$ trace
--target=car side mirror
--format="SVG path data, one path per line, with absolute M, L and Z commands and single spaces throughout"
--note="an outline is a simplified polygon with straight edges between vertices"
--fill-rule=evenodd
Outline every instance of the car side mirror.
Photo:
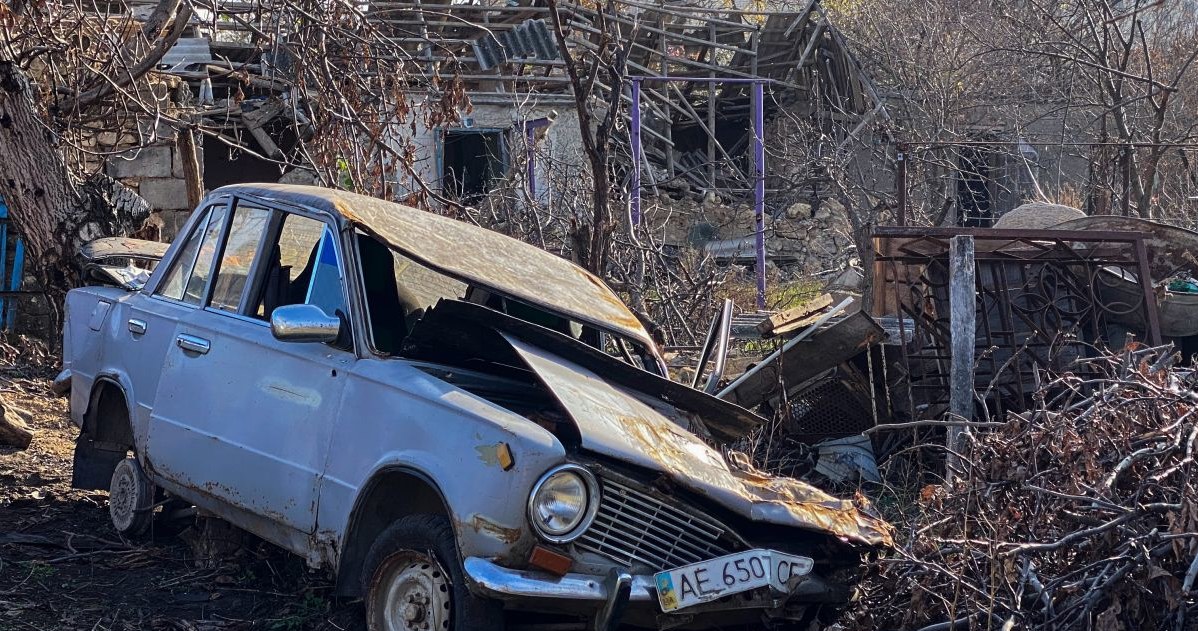
M 320 307 L 308 304 L 294 304 L 276 307 L 271 314 L 270 323 L 272 335 L 280 341 L 295 342 L 332 342 L 339 339 L 342 323 L 340 317 L 327 315 Z

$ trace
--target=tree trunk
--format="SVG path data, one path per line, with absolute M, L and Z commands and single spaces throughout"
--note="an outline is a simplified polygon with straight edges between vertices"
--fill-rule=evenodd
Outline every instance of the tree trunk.
M 13 220 L 24 239 L 30 260 L 41 275 L 44 286 L 48 291 L 70 285 L 72 267 L 57 264 L 67 260 L 69 240 L 62 238 L 63 229 L 73 223 L 72 218 L 80 215 L 85 203 L 83 194 L 71 179 L 56 135 L 49 129 L 39 113 L 33 90 L 24 72 L 8 58 L 0 58 L 0 164 L 4 164 L 4 173 L 0 180 L 0 194 L 5 198 Z
M 125 234 L 139 227 L 149 215 L 149 205 L 124 185 L 104 175 L 97 175 L 82 183 L 75 182 L 70 174 L 59 139 L 41 114 L 34 90 L 24 72 L 8 58 L 0 56 L 0 164 L 4 165 L 0 188 L 15 226 L 24 240 L 33 273 L 56 309 L 68 290 L 79 283 L 79 269 L 75 262 L 75 254 L 82 243 L 98 237 Z

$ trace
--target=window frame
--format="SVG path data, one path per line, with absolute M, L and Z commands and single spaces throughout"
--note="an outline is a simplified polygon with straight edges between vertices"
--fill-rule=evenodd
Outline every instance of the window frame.
M 203 307 L 206 311 L 265 327 L 270 327 L 269 317 L 262 319 L 248 315 L 251 298 L 260 294 L 264 282 L 263 269 L 265 258 L 262 254 L 280 235 L 280 230 L 287 214 L 292 214 L 319 222 L 333 234 L 334 251 L 338 261 L 343 300 L 346 307 L 345 320 L 352 340 L 357 338 L 353 312 L 355 306 L 351 299 L 349 265 L 338 224 L 330 214 L 305 207 L 279 203 L 274 201 L 246 195 L 235 195 L 228 202 L 232 210 L 228 213 L 217 254 L 219 262 L 223 257 L 227 242 L 228 232 L 238 205 L 243 203 L 248 206 L 264 209 L 271 213 L 266 228 L 259 240 L 257 253 L 249 269 L 247 281 L 236 312 L 227 311 L 211 305 L 211 286 L 206 290 Z M 218 265 L 210 280 L 214 283 L 219 273 Z
M 180 258 L 187 243 L 191 238 L 199 234 L 201 239 L 200 245 L 189 265 L 187 278 L 183 279 L 184 295 L 186 295 L 186 287 L 200 258 L 203 242 L 203 233 L 207 231 L 215 208 L 224 207 L 226 211 L 222 219 L 221 233 L 218 237 L 217 249 L 212 256 L 218 256 L 222 246 L 221 239 L 227 227 L 231 215 L 228 211 L 230 198 L 222 196 L 201 207 L 196 217 L 172 243 L 173 252 L 167 265 L 160 266 L 164 271 L 154 282 L 152 288 L 149 283 L 141 290 L 153 298 L 194 309 L 203 308 L 207 301 L 208 284 L 212 281 L 211 275 L 206 281 L 205 289 L 198 304 L 164 295 L 162 292 L 164 284 L 177 265 L 183 263 Z
M 279 210 L 276 205 L 247 199 L 242 196 L 234 196 L 230 204 L 230 209 L 221 235 L 213 268 L 202 304 L 204 310 L 268 326 L 269 320 L 259 320 L 245 314 L 247 298 L 256 291 L 258 283 L 257 279 L 261 267 L 263 249 L 280 220 Z M 257 249 L 247 274 L 247 279 L 238 302 L 237 311 L 229 311 L 211 305 L 211 298 L 227 246 L 227 241 L 236 211 L 244 201 L 249 207 L 266 211 L 269 215 L 264 229 L 258 240 Z

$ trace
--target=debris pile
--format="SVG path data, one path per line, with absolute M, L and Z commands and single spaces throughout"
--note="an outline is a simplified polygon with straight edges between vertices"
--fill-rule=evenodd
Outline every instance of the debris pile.
M 850 629 L 904 628 L 1170 630 L 1198 629 L 1198 483 L 1198 395 L 1194 388 L 1198 374 L 1173 366 L 1180 356 L 1167 347 L 1130 350 L 1092 360 L 1100 378 L 1087 380 L 1068 373 L 1049 382 L 1028 412 L 1010 414 L 1004 427 L 974 435 L 962 456 L 963 472 L 954 487 L 926 486 L 916 497 L 900 501 L 895 508 L 906 513 L 906 540 L 895 554 L 879 561 L 866 585 L 865 600 L 845 626 Z

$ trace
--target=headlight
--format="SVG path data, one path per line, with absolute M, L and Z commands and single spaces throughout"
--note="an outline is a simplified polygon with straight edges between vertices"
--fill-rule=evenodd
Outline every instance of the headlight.
M 599 494 L 598 486 L 592 474 L 580 465 L 566 464 L 554 468 L 545 473 L 534 486 L 530 495 L 528 508 L 529 518 L 535 531 L 545 540 L 555 543 L 566 543 L 580 536 L 593 519 L 598 506 Z

